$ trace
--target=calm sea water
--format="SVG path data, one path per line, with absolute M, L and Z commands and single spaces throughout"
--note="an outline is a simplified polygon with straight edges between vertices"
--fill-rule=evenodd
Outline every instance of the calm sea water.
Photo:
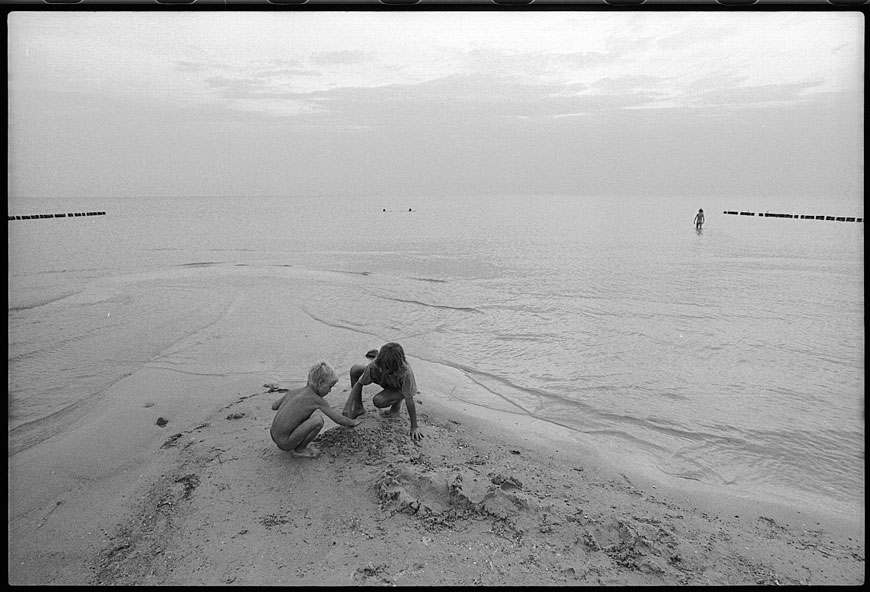
M 310 271 L 311 297 L 296 305 L 327 326 L 371 336 L 371 348 L 387 341 L 401 341 L 414 364 L 432 364 L 457 370 L 477 387 L 440 394 L 540 418 L 570 428 L 610 451 L 636 457 L 669 474 L 717 485 L 739 487 L 864 509 L 864 309 L 863 224 L 725 216 L 725 209 L 863 217 L 863 204 L 827 206 L 782 203 L 652 198 L 524 197 L 441 198 L 258 198 L 9 200 L 10 215 L 103 210 L 106 217 L 8 222 L 10 453 L 38 443 L 69 416 L 121 378 L 160 360 L 195 373 L 210 367 L 210 361 L 181 353 L 205 326 L 213 335 L 241 329 L 221 324 L 248 281 L 287 282 L 287 269 Z M 697 233 L 691 223 L 698 206 L 708 212 L 706 228 Z

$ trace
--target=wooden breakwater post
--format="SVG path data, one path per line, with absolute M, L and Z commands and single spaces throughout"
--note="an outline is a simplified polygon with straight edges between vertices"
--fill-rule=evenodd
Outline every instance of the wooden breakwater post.
M 107 215 L 105 211 L 94 211 L 90 212 L 70 212 L 66 213 L 44 214 L 20 215 L 8 215 L 8 220 L 23 220 L 65 218 L 99 216 Z
M 796 214 L 774 213 L 767 212 L 761 213 L 760 211 L 757 215 L 760 218 L 781 218 L 811 220 L 818 220 L 863 223 L 863 217 L 841 216 L 835 216 Z M 726 215 L 757 216 L 756 213 L 746 211 L 726 210 L 722 213 Z

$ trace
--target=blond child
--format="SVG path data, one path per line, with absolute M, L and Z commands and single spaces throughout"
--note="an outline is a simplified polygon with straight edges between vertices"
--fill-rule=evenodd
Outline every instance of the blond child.
M 270 432 L 272 439 L 281 450 L 291 451 L 294 456 L 312 458 L 319 456 L 319 450 L 310 444 L 322 429 L 324 423 L 322 415 L 314 415 L 315 411 L 319 410 L 335 422 L 343 426 L 352 427 L 358 426 L 361 420 L 347 418 L 331 408 L 324 398 L 339 380 L 334 369 L 328 362 L 321 361 L 310 368 L 306 386 L 292 390 L 273 403 L 272 409 L 277 411 L 272 424 Z
M 369 384 L 376 383 L 384 389 L 373 396 L 373 404 L 380 409 L 390 408 L 382 415 L 393 415 L 399 412 L 404 400 L 410 421 L 410 436 L 414 441 L 422 439 L 423 435 L 418 428 L 414 396 L 418 393 L 413 371 L 407 361 L 402 346 L 397 343 L 391 342 L 382 346 L 372 361 L 365 365 L 357 364 L 351 367 L 350 372 L 351 390 L 342 413 L 346 417 L 355 418 L 365 413 L 362 401 L 362 387 Z

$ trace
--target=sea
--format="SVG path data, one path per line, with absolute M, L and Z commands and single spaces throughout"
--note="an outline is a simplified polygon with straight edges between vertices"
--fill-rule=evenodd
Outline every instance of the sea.
M 64 430 L 118 381 L 149 365 L 193 369 L 211 367 L 194 346 L 245 329 L 226 321 L 240 291 L 273 285 L 277 291 L 304 276 L 309 296 L 303 302 L 287 302 L 327 328 L 364 335 L 370 347 L 400 341 L 412 365 L 437 366 L 460 376 L 479 391 L 418 384 L 421 390 L 480 406 L 527 415 L 567 430 L 617 457 L 624 455 L 672 477 L 863 513 L 865 441 L 864 223 L 759 216 L 760 212 L 863 217 L 863 202 L 753 197 L 527 195 L 405 196 L 357 196 L 9 198 L 8 215 L 105 212 L 97 216 L 8 221 L 8 423 L 10 456 Z M 235 368 L 230 355 L 222 361 L 226 375 L 261 371 L 248 365 Z M 261 370 L 264 377 L 284 376 L 277 355 Z M 706 224 L 698 231 L 692 221 L 699 207 L 705 210 Z M 726 215 L 727 210 L 752 211 L 756 216 Z

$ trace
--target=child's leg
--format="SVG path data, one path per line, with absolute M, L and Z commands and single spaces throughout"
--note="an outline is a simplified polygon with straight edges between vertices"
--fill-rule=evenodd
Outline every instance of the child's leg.
M 362 388 L 354 389 L 354 387 L 367 366 L 359 364 L 354 364 L 350 370 L 350 381 L 351 387 L 350 392 L 342 413 L 345 417 L 356 417 L 363 413 L 362 392 Z
M 354 364 L 350 369 L 350 383 L 352 387 L 363 373 L 365 370 L 366 366 L 361 364 Z
M 290 451 L 301 452 L 314 439 L 321 430 L 324 424 L 323 416 L 317 415 L 311 417 L 299 425 L 289 434 L 284 437 L 273 438 L 280 449 L 286 451 Z
M 384 389 L 373 397 L 373 403 L 376 407 L 381 408 L 391 407 L 388 411 L 383 414 L 387 415 L 391 415 L 399 412 L 404 398 L 403 394 L 399 391 L 392 389 Z

